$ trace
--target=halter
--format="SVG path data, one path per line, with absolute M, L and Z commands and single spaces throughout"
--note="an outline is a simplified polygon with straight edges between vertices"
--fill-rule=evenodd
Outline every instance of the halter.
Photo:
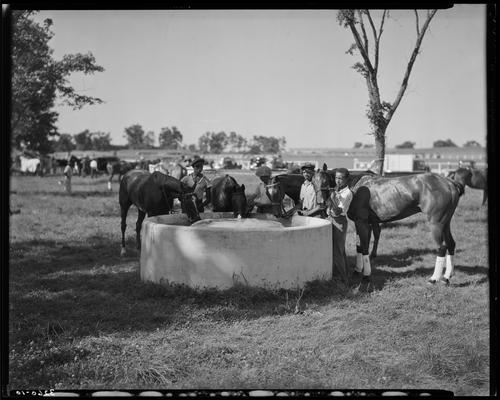
M 282 199 L 284 198 L 284 195 L 283 195 L 281 186 L 279 182 L 275 182 L 275 183 L 265 185 L 266 194 L 271 203 L 272 206 L 279 206 L 280 208 L 281 215 L 284 215 L 286 212 L 284 208 Z M 271 196 L 268 190 L 268 188 L 275 187 L 273 186 L 278 186 L 278 189 L 280 201 L 278 202 L 273 202 L 271 198 Z
M 313 179 L 311 182 L 312 183 L 315 190 L 316 197 L 318 200 L 318 193 L 328 192 L 326 197 L 329 197 L 330 193 L 334 190 L 334 187 L 330 186 L 317 188 L 315 184 Z M 332 180 L 328 178 L 327 178 L 328 181 Z M 322 198 L 323 198 L 323 196 L 319 197 Z

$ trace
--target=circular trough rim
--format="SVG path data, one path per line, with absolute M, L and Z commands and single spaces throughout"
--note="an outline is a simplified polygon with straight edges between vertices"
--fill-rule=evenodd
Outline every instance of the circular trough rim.
M 269 231 L 284 232 L 314 229 L 332 224 L 329 221 L 325 219 L 314 217 L 294 215 L 292 218 L 307 219 L 311 221 L 316 220 L 310 225 L 304 225 L 284 227 L 286 229 L 276 228 L 268 228 L 264 229 L 262 228 L 250 227 L 243 229 L 235 229 L 220 227 L 198 227 L 190 225 L 180 225 L 158 222 L 158 218 L 163 218 L 171 216 L 175 216 L 184 215 L 186 219 L 188 217 L 184 214 L 165 214 L 146 218 L 145 218 L 144 223 L 149 223 L 171 227 L 177 229 L 201 231 L 207 231 L 240 232 L 238 231 L 247 232 L 260 232 Z M 200 220 L 209 219 L 214 219 L 231 218 L 233 214 L 232 212 L 222 213 L 224 212 L 214 213 L 207 212 L 199 214 L 205 216 L 208 214 L 219 215 L 224 214 L 228 214 L 227 216 L 223 216 L 219 218 L 203 218 Z M 254 218 L 256 219 L 276 221 L 280 222 L 278 218 L 272 217 L 274 218 Z M 271 215 L 269 214 L 262 214 L 254 213 L 250 215 Z

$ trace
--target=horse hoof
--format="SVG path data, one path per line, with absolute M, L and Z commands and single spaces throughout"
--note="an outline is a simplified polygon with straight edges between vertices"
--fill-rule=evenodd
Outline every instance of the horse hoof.
M 445 285 L 449 285 L 450 283 L 449 279 L 447 278 L 443 278 L 445 277 L 441 278 L 441 282 L 445 284 Z
M 438 281 L 432 278 L 429 278 L 427 282 L 429 284 L 435 285 L 434 284 Z

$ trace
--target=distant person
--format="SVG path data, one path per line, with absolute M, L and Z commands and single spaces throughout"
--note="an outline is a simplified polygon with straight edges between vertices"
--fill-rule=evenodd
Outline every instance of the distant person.
M 98 173 L 97 172 L 97 161 L 94 159 L 93 158 L 90 162 L 91 177 L 92 178 L 90 179 L 97 178 Z
M 72 190 L 71 189 L 71 180 L 72 178 L 74 165 L 68 162 L 63 172 L 64 176 L 64 179 L 65 189 L 67 193 L 71 194 Z
M 259 185 L 256 187 L 255 191 L 247 195 L 247 203 L 250 211 L 255 205 L 257 208 L 257 213 L 273 213 L 273 207 L 270 200 L 266 190 L 266 186 L 268 185 L 271 178 L 272 172 L 270 168 L 266 166 L 260 166 L 256 171 L 255 175 L 260 179 Z
M 332 239 L 333 253 L 332 277 L 339 280 L 347 286 L 348 284 L 347 261 L 345 246 L 348 225 L 347 216 L 347 212 L 353 198 L 353 193 L 347 185 L 347 179 L 349 175 L 349 171 L 345 168 L 338 168 L 335 175 L 335 179 L 336 185 L 335 189 L 331 191 L 327 203 L 327 219 L 331 222 L 333 231 Z
M 183 177 L 180 181 L 186 184 L 191 188 L 192 188 L 197 199 L 196 204 L 199 212 L 204 212 L 204 208 L 210 201 L 210 180 L 206 177 L 203 174 L 204 159 L 200 158 L 196 158 L 191 164 L 193 168 L 193 172 Z

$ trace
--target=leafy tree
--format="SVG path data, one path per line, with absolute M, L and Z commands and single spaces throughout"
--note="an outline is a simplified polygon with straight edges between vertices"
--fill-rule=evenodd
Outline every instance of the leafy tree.
M 222 153 L 227 145 L 228 141 L 228 137 L 226 133 L 222 131 L 218 133 L 211 132 L 210 137 L 210 142 L 209 140 L 210 152 L 213 153 L 218 154 Z
M 179 130 L 175 126 L 171 128 L 166 127 L 161 129 L 159 136 L 159 147 L 169 149 L 176 149 L 180 148 L 183 140 L 183 136 Z
M 141 125 L 135 124 L 129 127 L 125 128 L 125 134 L 124 136 L 127 140 L 129 149 L 140 149 L 145 148 L 145 133 Z
M 188 150 L 192 153 L 198 152 L 197 151 L 196 145 L 192 144 L 191 143 L 188 147 Z
M 257 144 L 251 144 L 248 152 L 251 154 L 260 154 L 262 152 L 260 146 Z
M 89 150 L 93 149 L 92 142 L 92 133 L 87 129 L 75 135 L 74 136 L 74 140 L 76 144 L 76 149 L 81 151 L 84 150 Z
M 93 150 L 99 150 L 103 151 L 110 150 L 112 149 L 110 133 L 106 133 L 98 131 L 97 132 L 93 132 L 91 135 L 92 147 Z
M 102 67 L 95 64 L 95 59 L 91 53 L 64 55 L 61 60 L 54 60 L 53 51 L 47 44 L 54 35 L 51 30 L 52 20 L 47 19 L 41 24 L 34 22 L 31 18 L 37 11 L 13 10 L 11 15 L 12 25 L 12 34 L 11 55 L 12 65 L 11 138 L 13 147 L 18 149 L 24 146 L 28 149 L 46 153 L 52 151 L 52 138 L 58 135 L 56 124 L 58 117 L 58 113 L 52 110 L 58 95 L 63 104 L 79 109 L 85 105 L 98 104 L 103 102 L 98 98 L 79 94 L 69 84 L 68 77 L 74 72 L 80 72 L 86 74 L 104 71 Z
M 145 134 L 143 142 L 145 148 L 154 148 L 155 139 L 155 135 L 153 131 L 149 131 Z
M 369 10 L 359 10 L 350 9 L 338 11 L 337 18 L 339 24 L 346 28 L 350 29 L 355 41 L 346 52 L 352 55 L 358 50 L 363 62 L 356 62 L 352 68 L 362 75 L 366 82 L 368 90 L 369 99 L 367 115 L 375 141 L 376 154 L 378 159 L 378 173 L 382 173 L 385 154 L 386 130 L 405 93 L 413 66 L 420 49 L 421 44 L 429 25 L 437 10 L 428 10 L 422 25 L 421 26 L 419 12 L 414 10 L 416 26 L 416 41 L 404 74 L 401 85 L 394 101 L 390 103 L 382 100 L 378 83 L 380 41 L 385 21 L 389 16 L 389 10 L 383 10 L 378 28 L 378 30 Z M 372 35 L 373 44 L 370 55 L 368 34 Z M 368 26 L 364 27 L 367 21 Z
M 59 152 L 70 152 L 76 149 L 76 144 L 75 144 L 73 135 L 65 133 L 59 135 L 57 140 L 54 143 L 52 147 L 54 151 Z
M 457 147 L 457 145 L 450 139 L 446 139 L 448 140 L 438 140 L 433 143 L 433 147 L 435 148 L 444 147 Z
M 413 149 L 416 143 L 417 142 L 406 141 L 401 144 L 395 146 L 395 148 L 400 149 Z
M 481 144 L 474 140 L 471 140 L 464 143 L 463 147 L 467 148 L 470 147 L 481 147 Z
M 267 153 L 278 153 L 280 150 L 280 140 L 277 138 L 273 137 L 257 136 L 253 136 L 253 140 L 255 144 L 257 144 L 260 148 L 262 152 Z
M 353 148 L 357 149 L 362 147 L 363 145 L 363 143 L 361 142 L 355 142 Z
M 231 132 L 228 136 L 228 144 L 230 147 L 230 151 L 237 151 L 239 152 L 243 150 L 247 143 L 247 140 L 241 135 L 234 133 L 236 132 Z
M 210 148 L 210 132 L 206 132 L 205 134 L 201 136 L 198 140 L 198 146 L 200 150 L 200 152 L 205 154 L 209 152 Z

